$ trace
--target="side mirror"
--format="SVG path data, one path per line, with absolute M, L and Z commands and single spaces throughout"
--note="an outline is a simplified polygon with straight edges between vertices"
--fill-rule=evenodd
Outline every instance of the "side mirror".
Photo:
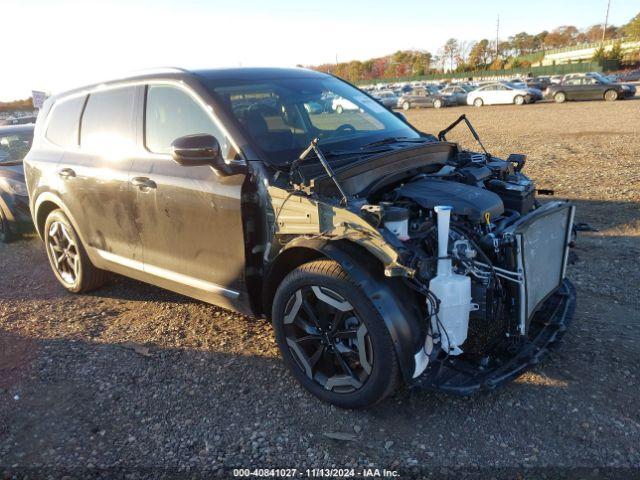
M 183 166 L 210 166 L 220 174 L 224 176 L 237 174 L 241 171 L 237 165 L 227 163 L 222 156 L 219 143 L 214 136 L 207 134 L 194 134 L 177 138 L 172 143 L 170 148 L 172 157 L 175 162 Z
M 194 134 L 180 137 L 173 141 L 171 145 L 171 154 L 174 161 L 183 166 L 198 166 L 209 165 L 215 167 L 221 157 L 219 144 L 216 138 L 211 135 L 203 134 Z

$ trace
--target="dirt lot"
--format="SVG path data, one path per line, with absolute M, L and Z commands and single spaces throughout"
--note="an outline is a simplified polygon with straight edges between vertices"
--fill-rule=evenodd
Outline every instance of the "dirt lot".
M 501 467 L 507 479 L 536 467 L 535 478 L 557 478 L 560 473 L 587 478 L 640 476 L 640 415 L 637 364 L 640 357 L 640 305 L 638 260 L 640 251 L 640 99 L 612 103 L 598 102 L 412 111 L 407 116 L 418 128 L 435 133 L 466 111 L 492 153 L 504 155 L 514 151 L 530 155 L 525 170 L 537 180 L 539 188 L 553 188 L 558 197 L 575 199 L 579 208 L 576 221 L 588 223 L 599 231 L 581 234 L 577 261 L 569 270 L 580 295 L 578 311 L 563 348 L 536 369 L 500 391 L 465 399 L 405 389 L 370 411 L 342 411 L 316 401 L 293 381 L 279 358 L 268 322 L 242 316 L 153 287 L 117 277 L 110 286 L 89 295 L 71 296 L 53 281 L 40 240 L 33 238 L 0 248 L 0 470 L 38 474 L 114 477 L 114 469 L 135 478 L 183 473 L 228 476 L 230 467 L 375 467 L 401 470 L 403 477 L 450 474 L 449 468 L 464 467 L 464 473 L 484 478 L 488 468 Z M 348 441 L 328 438 L 331 433 L 349 433 Z M 456 138 L 471 143 L 461 127 Z M 579 472 L 562 470 L 566 467 L 585 467 Z

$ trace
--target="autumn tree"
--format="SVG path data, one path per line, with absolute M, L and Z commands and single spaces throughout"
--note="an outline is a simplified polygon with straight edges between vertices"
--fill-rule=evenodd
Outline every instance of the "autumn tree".
M 458 41 L 454 38 L 449 38 L 442 48 L 443 54 L 449 61 L 450 65 L 450 70 L 453 71 L 454 69 L 454 64 L 455 58 L 458 53 L 459 48 Z M 444 69 L 444 64 L 443 67 Z
M 475 68 L 483 67 L 487 65 L 491 59 L 492 55 L 489 45 L 489 40 L 483 39 L 473 45 L 470 51 L 468 60 L 469 64 Z
M 624 26 L 622 28 L 623 33 L 627 36 L 635 40 L 640 40 L 640 13 L 634 17 L 631 21 Z

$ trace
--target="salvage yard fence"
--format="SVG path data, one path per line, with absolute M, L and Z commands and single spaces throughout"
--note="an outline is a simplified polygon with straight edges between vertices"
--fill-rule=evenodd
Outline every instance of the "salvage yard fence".
M 464 79 L 483 80 L 510 78 L 517 76 L 526 76 L 530 74 L 534 76 L 546 75 L 547 76 L 574 73 L 611 71 L 618 68 L 618 62 L 605 60 L 604 62 L 587 62 L 568 64 L 555 65 L 521 68 L 494 70 L 482 70 L 425 75 L 421 76 L 409 76 L 390 79 L 364 80 L 356 83 L 363 84 L 397 82 L 422 81 Z

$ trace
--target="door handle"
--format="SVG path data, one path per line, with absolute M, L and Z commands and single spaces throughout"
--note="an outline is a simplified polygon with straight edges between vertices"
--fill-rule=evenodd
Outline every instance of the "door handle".
M 71 178 L 76 176 L 76 174 L 74 170 L 70 168 L 62 168 L 58 173 L 60 177 L 64 179 Z
M 147 177 L 135 177 L 131 180 L 131 184 L 141 190 L 150 189 L 155 189 L 157 188 L 157 184 L 152 180 Z

